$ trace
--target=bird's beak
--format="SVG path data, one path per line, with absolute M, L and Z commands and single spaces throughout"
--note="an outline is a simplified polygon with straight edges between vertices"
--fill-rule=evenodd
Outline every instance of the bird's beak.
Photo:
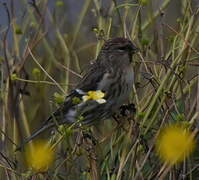
M 141 50 L 132 44 L 131 49 L 132 54 L 134 54 L 140 51 Z
M 132 53 L 135 53 L 133 54 L 140 52 L 140 49 L 134 46 L 133 51 L 132 49 Z

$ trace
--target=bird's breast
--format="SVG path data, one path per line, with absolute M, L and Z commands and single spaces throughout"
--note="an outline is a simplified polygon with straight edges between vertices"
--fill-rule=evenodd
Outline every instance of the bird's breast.
M 123 104 L 123 102 L 124 104 L 126 100 L 127 101 L 131 92 L 133 88 L 134 77 L 134 73 L 132 67 L 130 66 L 128 67 L 127 67 L 125 71 L 124 70 L 122 77 L 121 75 L 121 80 L 122 88 L 121 92 L 118 98 L 119 103 Z
M 98 87 L 98 89 L 103 91 L 106 94 L 107 102 L 111 107 L 112 110 L 113 108 L 113 111 L 118 108 L 127 101 L 131 92 L 133 87 L 134 75 L 133 70 L 131 66 L 130 66 L 122 68 L 114 71 L 110 71 L 109 73 L 104 74 L 104 76 Z

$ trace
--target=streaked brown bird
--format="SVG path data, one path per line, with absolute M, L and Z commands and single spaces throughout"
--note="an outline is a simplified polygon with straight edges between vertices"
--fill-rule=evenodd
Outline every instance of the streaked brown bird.
M 41 133 L 48 129 L 56 126 L 56 125 L 77 123 L 77 127 L 80 122 L 82 126 L 83 125 L 91 125 L 100 120 L 103 120 L 111 117 L 128 99 L 133 86 L 134 76 L 133 69 L 131 65 L 132 61 L 132 55 L 138 50 L 131 41 L 125 38 L 118 37 L 106 41 L 101 49 L 97 58 L 90 66 L 85 74 L 75 89 L 71 91 L 69 95 L 66 97 L 65 101 L 44 123 L 42 127 L 33 133 L 33 135 L 26 139 L 24 143 L 26 143 L 30 141 Z M 102 97 L 101 100 L 103 101 L 98 101 L 94 98 L 88 96 L 98 96 L 94 93 L 98 93 Z

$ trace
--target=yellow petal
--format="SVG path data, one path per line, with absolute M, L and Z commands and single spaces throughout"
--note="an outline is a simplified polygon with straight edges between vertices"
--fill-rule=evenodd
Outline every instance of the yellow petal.
M 100 99 L 104 97 L 105 95 L 101 90 L 97 90 L 95 96 L 96 94 L 96 98 Z
M 169 126 L 163 129 L 158 138 L 158 140 L 156 144 L 156 150 L 158 154 L 162 160 L 167 162 L 171 164 L 174 164 L 182 161 L 192 153 L 195 147 L 195 140 L 191 132 L 178 124 L 176 125 L 177 124 L 170 126 Z
M 95 100 L 100 99 L 104 97 L 104 93 L 100 90 L 96 90 L 98 91 L 90 91 L 88 92 L 88 96 L 90 96 L 90 100 L 91 99 Z
M 82 98 L 84 102 L 90 99 L 90 96 L 85 95 L 85 96 L 82 97 Z
M 105 96 L 105 92 L 104 94 L 101 90 L 96 90 L 98 91 L 88 91 L 87 95 L 88 93 L 88 95 L 82 97 L 84 102 L 85 101 L 86 101 L 90 99 L 93 100 L 97 100 L 95 101 L 100 100 L 102 99 L 103 100 L 98 102 L 101 103 L 105 103 L 106 101 L 106 100 L 102 98 Z
M 32 168 L 34 171 L 39 172 L 43 172 L 47 170 L 49 166 L 53 163 L 54 159 L 54 152 L 50 147 L 47 142 L 43 141 L 37 141 L 36 143 L 35 141 L 33 148 L 27 147 L 26 150 L 25 154 L 26 156 L 26 160 L 28 167 Z

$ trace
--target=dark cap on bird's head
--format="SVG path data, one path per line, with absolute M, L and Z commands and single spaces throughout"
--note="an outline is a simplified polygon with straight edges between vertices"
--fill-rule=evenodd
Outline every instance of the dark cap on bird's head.
M 119 50 L 122 51 L 127 51 L 132 53 L 136 53 L 138 50 L 138 48 L 128 39 L 120 37 L 118 37 L 116 38 L 110 39 L 105 42 L 102 48 L 102 50 L 109 51 Z

